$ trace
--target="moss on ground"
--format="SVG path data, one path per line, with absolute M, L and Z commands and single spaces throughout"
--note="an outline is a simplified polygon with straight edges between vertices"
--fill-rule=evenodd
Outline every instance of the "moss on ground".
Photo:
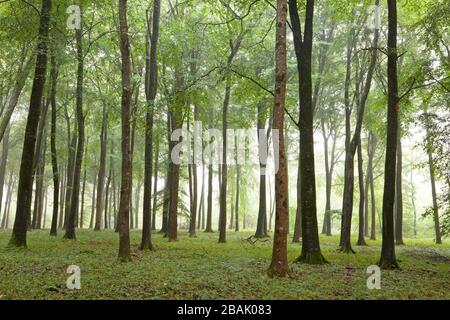
M 366 267 L 378 263 L 380 251 L 380 241 L 367 240 L 368 246 L 355 248 L 358 254 L 346 254 L 338 252 L 338 237 L 321 237 L 322 253 L 329 263 L 319 266 L 293 263 L 300 253 L 301 244 L 289 244 L 290 277 L 269 279 L 266 272 L 270 262 L 272 244 L 268 242 L 258 242 L 253 245 L 242 240 L 252 234 L 248 232 L 228 232 L 226 245 L 217 243 L 218 234 L 199 232 L 196 239 L 181 231 L 178 242 L 170 243 L 158 233 L 153 235 L 155 251 L 139 251 L 140 231 L 132 231 L 132 262 L 122 264 L 118 259 L 118 235 L 111 231 L 94 232 L 87 230 L 78 230 L 76 241 L 62 239 L 62 232 L 56 237 L 50 237 L 47 231 L 33 231 L 28 234 L 28 249 L 7 248 L 11 231 L 0 231 L 0 299 L 450 299 L 450 246 L 448 241 L 440 246 L 434 245 L 431 240 L 419 240 L 405 239 L 406 245 L 397 247 L 397 257 L 402 270 L 382 271 L 381 280 L 382 290 L 368 290 L 366 284 L 368 276 Z M 68 265 L 78 265 L 81 269 L 81 291 L 66 289 L 67 270 Z

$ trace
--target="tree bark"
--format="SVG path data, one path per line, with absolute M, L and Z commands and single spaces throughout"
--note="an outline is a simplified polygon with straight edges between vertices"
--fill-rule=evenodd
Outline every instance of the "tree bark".
M 98 232 L 101 228 L 101 219 L 104 205 L 103 200 L 104 187 L 105 183 L 106 165 L 106 158 L 108 122 L 108 116 L 107 105 L 104 101 L 103 108 L 102 123 L 100 135 L 100 159 L 98 176 L 97 180 L 97 184 L 96 209 L 96 213 L 94 230 Z
M 120 201 L 118 218 L 119 240 L 119 259 L 122 261 L 131 261 L 129 227 L 130 197 L 132 182 L 132 172 L 130 140 L 131 136 L 130 127 L 131 99 L 131 62 L 130 47 L 128 33 L 127 10 L 127 0 L 119 0 L 119 14 L 120 36 L 120 47 L 122 63 L 121 75 L 122 81 L 121 121 L 122 127 L 122 141 L 121 145 L 122 161 L 122 173 L 121 182 Z
M 313 116 L 314 114 L 312 96 L 312 74 L 311 62 L 313 35 L 314 0 L 308 0 L 306 3 L 305 30 L 303 37 L 301 27 L 296 0 L 289 0 L 291 23 L 293 31 L 295 52 L 296 54 L 299 79 L 300 115 L 299 123 L 300 129 L 300 160 L 301 182 L 301 200 L 302 222 L 302 249 L 301 254 L 297 261 L 312 264 L 322 264 L 326 262 L 320 250 L 317 216 L 315 174 L 314 155 L 314 141 Z
M 77 74 L 76 97 L 76 109 L 77 125 L 78 137 L 74 168 L 73 177 L 73 182 L 68 221 L 64 238 L 67 239 L 76 239 L 76 234 L 75 230 L 76 226 L 76 222 L 79 206 L 81 171 L 84 150 L 85 134 L 83 108 L 83 93 L 84 71 L 84 58 L 82 38 L 83 32 L 82 27 L 78 28 L 76 31 L 77 62 Z
M 395 208 L 396 212 L 395 219 L 396 217 L 395 228 L 395 235 L 396 245 L 404 245 L 403 238 L 403 205 L 402 182 L 402 153 L 401 136 L 399 131 L 398 139 L 397 152 L 397 157 L 396 180 L 396 191 Z
M 286 0 L 277 0 L 276 35 L 276 42 L 275 53 L 276 61 L 275 94 L 273 114 L 273 129 L 278 131 L 278 141 L 279 147 L 277 151 L 274 143 L 274 152 L 279 152 L 276 154 L 275 167 L 279 168 L 275 175 L 276 182 L 275 185 L 276 205 L 275 228 L 274 239 L 271 263 L 268 272 L 270 276 L 277 276 L 282 277 L 286 276 L 289 271 L 287 256 L 287 238 L 289 209 L 287 204 L 288 192 L 287 161 L 285 148 L 284 129 L 284 111 L 286 99 L 287 69 L 286 29 L 288 7 Z M 276 164 L 278 158 L 278 166 Z
M 365 246 L 367 245 L 365 241 L 364 234 L 364 224 L 365 226 L 364 214 L 365 202 L 367 201 L 365 197 L 364 179 L 363 166 L 362 150 L 361 143 L 359 143 L 357 148 L 358 158 L 358 171 L 359 193 L 359 222 L 358 235 L 357 246 Z
M 397 47 L 397 2 L 394 0 L 388 0 L 388 41 L 387 45 L 388 61 L 387 73 L 388 77 L 388 95 L 387 126 L 387 132 L 384 187 L 382 217 L 382 249 L 379 264 L 382 269 L 394 269 L 399 268 L 396 258 L 395 252 L 394 235 L 394 221 L 393 217 L 394 213 L 396 160 L 397 148 L 398 126 L 398 114 L 400 107 L 399 103 L 398 90 L 397 65 L 398 56 Z
M 24 141 L 22 151 L 22 156 L 20 168 L 16 213 L 12 235 L 9 244 L 10 246 L 27 247 L 27 223 L 30 217 L 30 211 L 32 192 L 32 166 L 35 154 L 36 134 L 42 106 L 41 106 L 44 87 L 46 78 L 47 62 L 48 39 L 51 10 L 51 0 L 42 0 L 42 6 L 41 8 L 37 55 L 35 73 L 32 87 L 29 110 L 26 124 Z

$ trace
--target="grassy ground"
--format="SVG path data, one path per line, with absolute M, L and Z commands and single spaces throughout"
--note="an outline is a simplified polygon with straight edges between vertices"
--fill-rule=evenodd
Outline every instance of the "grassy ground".
M 84 230 L 78 232 L 78 241 L 63 240 L 60 235 L 56 238 L 50 238 L 47 231 L 32 231 L 28 237 L 28 249 L 6 249 L 11 231 L 0 231 L 0 299 L 450 299 L 450 246 L 448 240 L 445 245 L 437 246 L 431 242 L 406 239 L 407 246 L 397 247 L 397 254 L 402 270 L 381 272 L 381 290 L 368 290 L 366 285 L 367 277 L 366 270 L 369 265 L 376 264 L 379 257 L 380 241 L 368 241 L 368 247 L 355 247 L 357 254 L 351 255 L 336 252 L 338 237 L 321 237 L 322 252 L 330 263 L 324 266 L 313 266 L 291 263 L 292 272 L 290 277 L 282 279 L 267 278 L 266 270 L 270 262 L 272 244 L 268 242 L 252 244 L 241 240 L 250 234 L 229 232 L 227 244 L 217 244 L 217 234 L 205 234 L 201 232 L 197 238 L 190 238 L 182 232 L 177 243 L 169 243 L 159 234 L 153 235 L 157 251 L 142 253 L 137 249 L 141 232 L 132 232 L 133 260 L 129 263 L 119 263 L 117 257 L 118 236 L 111 231 L 96 232 Z M 66 270 L 69 265 L 78 265 L 81 269 L 81 291 L 66 289 Z M 300 252 L 300 244 L 289 244 L 289 260 L 293 261 Z

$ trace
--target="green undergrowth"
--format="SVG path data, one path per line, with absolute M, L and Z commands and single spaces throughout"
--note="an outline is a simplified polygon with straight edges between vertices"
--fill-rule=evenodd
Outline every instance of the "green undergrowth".
M 450 241 L 438 246 L 427 240 L 405 239 L 406 246 L 397 246 L 397 256 L 401 270 L 381 271 L 381 290 L 367 290 L 367 267 L 378 262 L 380 251 L 380 241 L 367 240 L 368 246 L 360 247 L 355 245 L 356 239 L 352 239 L 354 254 L 338 253 L 338 237 L 321 237 L 322 252 L 328 264 L 316 266 L 293 262 L 300 254 L 301 244 L 289 244 L 290 277 L 282 278 L 269 278 L 266 272 L 270 262 L 272 242 L 259 242 L 252 244 L 244 240 L 252 233 L 228 231 L 226 244 L 217 243 L 218 234 L 200 232 L 196 238 L 190 238 L 187 233 L 181 231 L 178 242 L 170 243 L 160 234 L 153 234 L 155 251 L 139 251 L 140 231 L 132 231 L 132 262 L 122 263 L 118 260 L 118 235 L 112 231 L 100 231 L 78 230 L 76 241 L 62 239 L 62 232 L 56 237 L 48 237 L 48 231 L 33 231 L 28 233 L 28 249 L 18 249 L 6 248 L 12 231 L 0 231 L 0 299 L 450 299 Z M 68 265 L 78 265 L 81 269 L 81 290 L 66 289 L 67 270 Z

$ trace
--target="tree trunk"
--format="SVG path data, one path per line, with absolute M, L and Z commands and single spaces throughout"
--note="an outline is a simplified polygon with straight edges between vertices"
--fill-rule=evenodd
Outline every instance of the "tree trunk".
M 96 185 L 97 175 L 94 176 L 94 181 L 92 185 L 93 190 L 92 188 L 91 205 L 91 211 L 89 228 L 92 229 L 93 229 L 94 225 L 95 207 L 96 200 L 95 202 L 96 189 L 97 183 Z
M 433 156 L 430 150 L 428 152 L 428 163 L 430 175 L 431 187 L 432 191 L 433 207 L 433 215 L 435 230 L 435 243 L 438 244 L 442 244 L 440 228 L 439 213 L 439 209 L 437 199 L 436 182 L 435 173 L 435 169 Z M 428 133 L 427 131 L 427 135 L 428 137 Z
M 315 176 L 314 153 L 314 140 L 313 117 L 314 113 L 312 97 L 311 60 L 313 36 L 313 24 L 314 4 L 314 0 L 307 0 L 306 5 L 305 29 L 304 36 L 302 35 L 296 0 L 289 0 L 290 9 L 291 25 L 292 25 L 299 78 L 300 116 L 299 124 L 301 129 L 300 132 L 300 160 L 301 182 L 301 200 L 302 222 L 302 251 L 300 257 L 296 260 L 311 264 L 322 264 L 326 262 L 320 250 L 317 218 L 316 195 Z
M 262 238 L 267 237 L 267 228 L 265 227 L 267 224 L 267 212 L 266 205 L 267 207 L 266 192 L 266 165 L 267 159 L 262 159 L 268 154 L 267 141 L 267 137 L 266 137 L 260 133 L 265 132 L 265 124 L 266 120 L 264 116 L 263 118 L 264 104 L 262 100 L 258 105 L 257 123 L 259 150 L 259 169 L 260 173 L 259 178 L 259 208 L 258 213 L 257 226 L 254 238 Z
M 101 228 L 101 219 L 104 205 L 103 200 L 104 189 L 106 168 L 106 158 L 108 122 L 108 116 L 107 105 L 104 101 L 103 110 L 102 123 L 100 137 L 100 159 L 98 176 L 97 181 L 96 211 L 94 231 L 99 231 Z
M 80 217 L 78 225 L 82 230 L 84 223 L 84 219 L 85 199 L 86 183 L 87 175 L 86 162 L 88 161 L 84 161 L 83 170 L 83 180 L 81 194 L 81 200 Z M 87 155 L 87 152 L 88 138 L 85 145 L 85 150 L 84 154 L 86 158 Z
M 9 146 L 10 128 L 12 127 L 8 126 L 6 130 L 3 138 L 2 149 L 0 164 L 0 214 L 1 212 L 3 197 L 4 185 L 6 172 L 6 168 L 8 156 Z
M 119 257 L 121 261 L 127 261 L 131 260 L 130 249 L 129 223 L 130 201 L 130 197 L 132 182 L 132 170 L 130 140 L 131 136 L 130 127 L 131 99 L 131 66 L 130 47 L 128 33 L 127 10 L 127 0 L 119 0 L 120 45 L 122 64 L 121 74 L 122 80 L 122 97 L 121 106 L 122 142 L 121 146 L 122 150 L 122 171 L 119 212 L 118 216 L 119 242 Z
M 388 80 L 388 95 L 387 128 L 386 154 L 382 217 L 382 249 L 379 264 L 382 269 L 395 269 L 399 267 L 396 260 L 394 238 L 394 210 L 396 170 L 397 139 L 398 135 L 398 113 L 400 108 L 399 104 L 398 89 L 397 66 L 398 55 L 397 48 L 397 2 L 394 0 L 388 0 L 388 41 L 387 45 L 388 57 L 388 66 L 387 70 Z
M 287 161 L 285 149 L 284 132 L 284 112 L 286 96 L 287 70 L 286 28 L 287 14 L 288 9 L 286 0 L 277 0 L 277 5 L 276 44 L 275 51 L 276 61 L 275 96 L 273 114 L 273 129 L 279 132 L 278 140 L 279 148 L 277 149 L 274 142 L 274 152 L 279 152 L 275 155 L 278 159 L 278 170 L 275 176 L 276 181 L 275 185 L 276 203 L 275 230 L 271 264 L 270 264 L 268 272 L 270 276 L 278 276 L 282 277 L 286 276 L 289 270 L 287 256 L 287 241 L 288 219 L 289 210 L 287 204 L 288 192 Z
M 413 210 L 414 217 L 413 228 L 414 236 L 416 239 L 417 235 L 417 211 L 415 201 L 415 189 L 413 177 L 413 169 L 411 169 L 410 177 L 411 191 L 411 202 Z
M 46 78 L 48 40 L 51 6 L 51 0 L 42 0 L 42 5 L 38 38 L 38 44 L 35 74 L 32 87 L 29 110 L 26 124 L 19 178 L 16 213 L 12 235 L 9 244 L 11 246 L 26 247 L 27 223 L 30 217 L 32 190 L 32 166 L 35 154 L 36 134 L 40 116 L 41 110 L 42 97 Z
M 235 231 L 239 231 L 239 211 L 240 191 L 240 172 L 241 170 L 240 165 L 237 165 L 236 168 L 237 172 L 236 179 L 236 190 L 235 209 Z
M 157 202 L 158 182 L 159 161 L 159 139 L 156 144 L 155 156 L 154 175 L 153 197 L 153 204 L 152 208 L 153 212 L 152 213 L 151 226 L 151 230 L 156 230 L 156 220 Z
M 212 197 L 213 189 L 212 191 L 213 185 L 213 168 L 212 164 L 208 164 L 208 184 L 207 205 L 206 226 L 205 232 L 211 233 L 213 232 L 212 225 Z
M 403 206 L 402 183 L 402 152 L 401 137 L 400 132 L 398 138 L 397 153 L 397 157 L 396 180 L 396 194 L 395 205 L 396 213 L 395 218 L 396 216 L 395 229 L 395 235 L 396 245 L 404 245 L 403 238 Z
M 75 230 L 76 226 L 76 218 L 78 213 L 79 205 L 81 170 L 84 150 L 85 134 L 83 108 L 83 93 L 84 71 L 84 58 L 82 38 L 83 32 L 81 27 L 76 30 L 77 63 L 77 74 L 76 97 L 76 112 L 77 122 L 78 138 L 73 177 L 73 182 L 68 221 L 64 238 L 67 239 L 76 239 L 76 234 Z
M 364 178 L 363 167 L 362 148 L 360 142 L 357 149 L 358 157 L 358 171 L 359 193 L 359 222 L 358 237 L 357 246 L 365 246 L 367 245 L 364 238 L 364 227 L 365 223 L 364 216 L 364 211 L 366 199 L 365 197 Z
M 13 175 L 13 171 L 11 170 L 10 172 L 7 189 L 6 199 L 3 217 L 1 223 L 1 228 L 3 229 L 7 229 L 9 225 L 9 212 L 12 195 L 15 183 L 15 179 Z

